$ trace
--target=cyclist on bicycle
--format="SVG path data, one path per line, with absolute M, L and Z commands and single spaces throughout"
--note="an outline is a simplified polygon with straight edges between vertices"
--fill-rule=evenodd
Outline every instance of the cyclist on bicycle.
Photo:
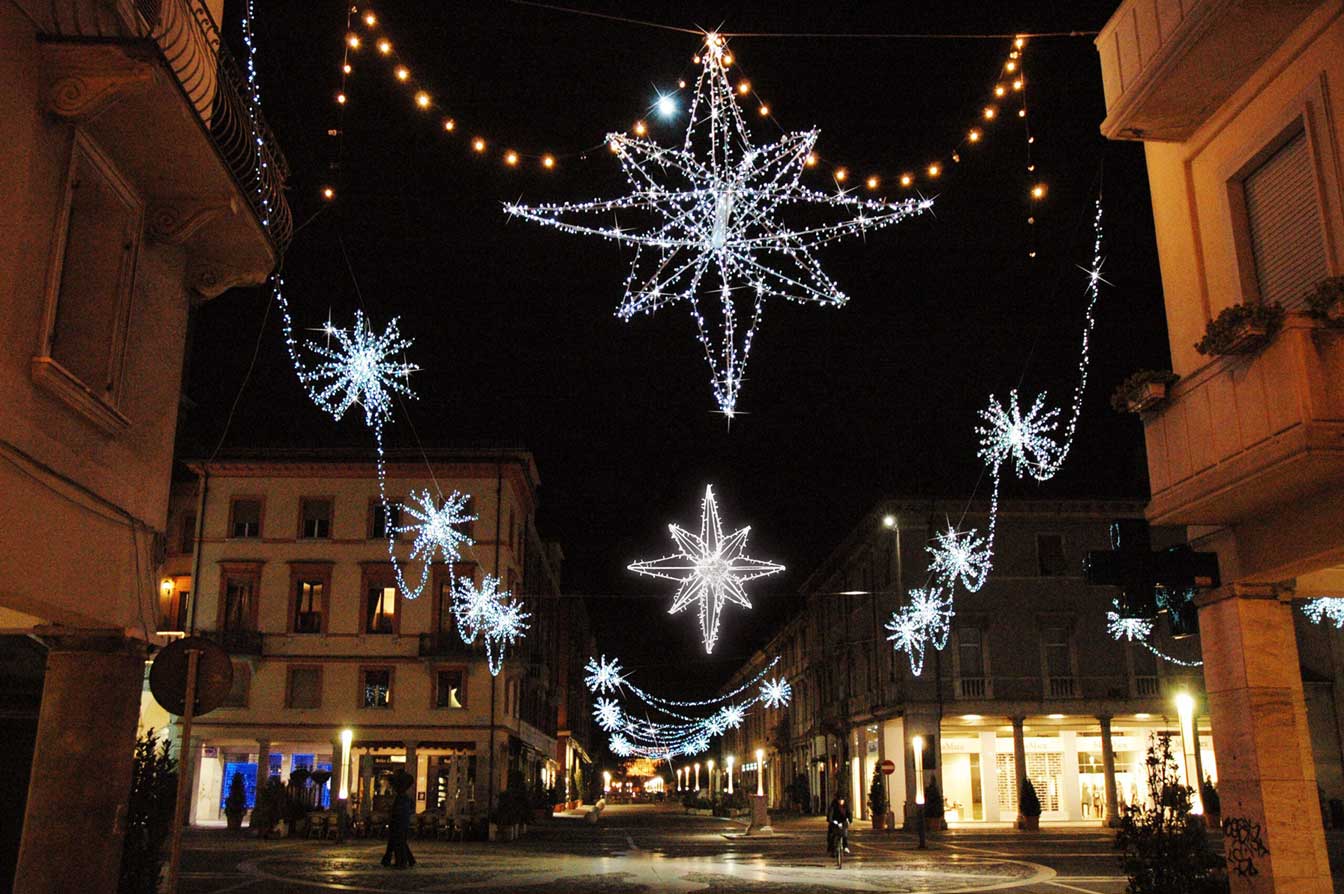
M 837 849 L 843 848 L 845 854 L 852 853 L 848 847 L 847 832 L 852 819 L 849 809 L 843 796 L 837 795 L 833 800 L 828 810 L 828 853 L 832 856 L 837 855 Z

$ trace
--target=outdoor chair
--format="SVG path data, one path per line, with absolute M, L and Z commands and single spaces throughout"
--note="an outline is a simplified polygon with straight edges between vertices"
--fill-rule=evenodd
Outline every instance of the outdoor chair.
M 328 822 L 328 815 L 323 813 L 315 813 L 310 815 L 309 822 L 308 837 L 321 839 L 326 837 Z

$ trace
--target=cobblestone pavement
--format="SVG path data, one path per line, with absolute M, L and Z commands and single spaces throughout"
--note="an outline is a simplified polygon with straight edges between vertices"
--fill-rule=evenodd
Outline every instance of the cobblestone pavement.
M 186 894 L 341 891 L 421 893 L 463 891 L 479 894 L 635 894 L 639 892 L 711 892 L 715 894 L 818 894 L 841 891 L 932 892 L 940 893 L 1010 890 L 1030 894 L 1117 894 L 1125 888 L 1110 835 L 1099 830 L 1060 830 L 1025 836 L 1012 830 L 931 834 L 927 851 L 916 850 L 913 836 L 856 829 L 852 837 L 853 854 L 839 871 L 825 854 L 824 824 L 815 817 L 780 821 L 773 838 L 732 838 L 743 826 L 721 819 L 685 815 L 676 809 L 647 806 L 614 806 L 595 828 L 574 814 L 535 824 L 524 839 L 511 843 L 411 842 L 418 864 L 408 871 L 381 867 L 382 842 L 262 841 L 208 829 L 189 832 L 184 849 L 182 891 Z

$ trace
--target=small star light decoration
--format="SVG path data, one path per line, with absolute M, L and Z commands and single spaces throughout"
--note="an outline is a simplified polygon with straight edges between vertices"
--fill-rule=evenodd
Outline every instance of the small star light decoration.
M 679 613 L 694 602 L 697 606 L 706 653 L 712 653 L 719 631 L 721 610 L 727 601 L 748 609 L 752 607 L 742 585 L 747 581 L 785 571 L 782 565 L 745 556 L 744 552 L 750 527 L 745 527 L 725 537 L 711 485 L 706 490 L 702 506 L 702 521 L 698 536 L 674 524 L 669 525 L 669 531 L 679 551 L 674 555 L 658 559 L 635 562 L 627 567 L 634 573 L 681 582 L 668 613 Z
M 499 591 L 499 579 L 487 574 L 478 588 L 470 578 L 456 579 L 453 597 L 453 610 L 461 637 L 466 644 L 473 644 L 479 636 L 484 641 L 490 673 L 496 677 L 502 668 L 506 647 L 514 643 L 523 636 L 528 628 L 526 620 L 530 615 L 522 610 L 521 604 L 513 599 L 510 591 Z
M 465 512 L 470 496 L 454 491 L 438 505 L 427 489 L 418 493 L 412 492 L 409 501 L 400 506 L 411 519 L 409 524 L 388 526 L 389 553 L 393 550 L 397 534 L 413 534 L 414 538 L 409 559 L 423 562 L 420 577 L 417 587 L 411 588 L 405 580 L 399 563 L 394 563 L 394 569 L 402 592 L 409 598 L 417 598 L 428 584 L 431 563 L 437 559 L 450 567 L 461 558 L 460 547 L 473 545 L 472 537 L 458 528 L 475 520 L 476 516 Z
M 609 737 L 608 744 L 609 749 L 616 757 L 628 757 L 634 754 L 634 747 L 626 737 L 619 733 L 614 733 Z
M 791 685 L 784 678 L 777 677 L 767 680 L 762 684 L 761 695 L 762 703 L 769 708 L 780 708 L 788 705 L 792 694 Z
M 631 191 L 623 198 L 530 206 L 508 202 L 505 213 L 573 234 L 597 236 L 634 247 L 634 258 L 617 316 L 624 321 L 678 302 L 688 306 L 710 369 L 712 389 L 720 411 L 732 419 L 766 299 L 780 298 L 803 304 L 842 305 L 849 299 L 823 270 L 812 252 L 828 242 L 888 226 L 932 207 L 932 200 L 921 198 L 890 202 L 812 190 L 799 182 L 818 135 L 816 130 L 786 134 L 775 143 L 754 145 L 730 80 L 723 37 L 710 33 L 700 57 L 702 64 L 681 149 L 664 147 L 648 139 L 613 132 L 607 142 L 620 161 Z M 786 224 L 783 212 L 805 207 L 841 212 L 840 221 Z M 627 227 L 611 220 L 619 213 L 648 223 Z M 719 319 L 708 320 L 716 308 Z
M 390 415 L 393 396 L 415 397 L 407 382 L 410 373 L 419 369 L 415 365 L 393 359 L 411 345 L 412 341 L 400 335 L 396 317 L 391 320 L 386 331 L 382 335 L 374 334 L 362 312 L 357 310 L 353 326 L 349 330 L 334 328 L 329 321 L 321 330 L 326 336 L 326 345 L 309 340 L 305 347 L 321 359 L 310 369 L 298 369 L 298 377 L 316 404 L 338 420 L 355 404 L 363 407 L 367 425 L 379 432 Z
M 1304 615 L 1313 623 L 1320 624 L 1327 622 L 1333 623 L 1336 628 L 1344 628 L 1344 598 L 1334 597 L 1318 597 L 1305 602 L 1302 609 Z
M 950 634 L 950 624 L 953 613 L 951 596 L 936 588 L 917 588 L 909 591 L 907 604 L 894 613 L 885 626 L 892 633 L 888 637 L 896 650 L 907 653 L 911 663 L 912 672 L 917 676 L 922 673 L 926 644 L 931 644 L 936 651 L 945 648 Z
M 980 440 L 979 457 L 997 474 L 999 468 L 1010 459 L 1019 478 L 1029 474 L 1038 481 L 1047 481 L 1058 471 L 1059 449 L 1054 439 L 1058 423 L 1059 410 L 1045 407 L 1045 393 L 1040 394 L 1025 413 L 1020 409 L 1017 390 L 1013 389 L 1006 405 L 1000 404 L 996 397 L 991 396 L 989 406 L 979 414 L 984 424 L 975 428 Z
M 604 693 L 617 691 L 624 682 L 619 661 L 615 659 L 609 661 L 604 654 L 598 659 L 590 658 L 585 666 L 585 682 L 590 691 Z
M 619 703 L 615 699 L 599 698 L 594 701 L 593 715 L 598 724 L 604 731 L 611 732 L 618 730 L 622 725 L 622 714 Z
M 986 581 L 992 563 L 992 548 L 987 538 L 974 529 L 959 533 L 950 523 L 945 532 L 936 532 L 934 545 L 925 547 L 931 557 L 929 569 L 931 574 L 941 579 L 949 587 L 959 584 L 970 592 L 977 592 Z

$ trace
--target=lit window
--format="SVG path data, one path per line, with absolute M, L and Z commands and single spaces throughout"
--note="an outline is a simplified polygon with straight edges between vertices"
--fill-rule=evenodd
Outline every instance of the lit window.
M 365 633 L 390 634 L 395 632 L 395 622 L 397 606 L 397 591 L 395 586 L 378 584 L 369 586 L 366 593 L 364 628 Z
M 293 623 L 293 633 L 321 633 L 325 590 L 325 581 L 312 579 L 300 579 L 296 581 Z
M 366 668 L 361 671 L 362 693 L 362 708 L 391 708 L 392 668 Z
M 465 673 L 460 669 L 446 669 L 437 671 L 436 694 L 436 708 L 460 709 L 465 707 L 466 696 L 465 687 Z

